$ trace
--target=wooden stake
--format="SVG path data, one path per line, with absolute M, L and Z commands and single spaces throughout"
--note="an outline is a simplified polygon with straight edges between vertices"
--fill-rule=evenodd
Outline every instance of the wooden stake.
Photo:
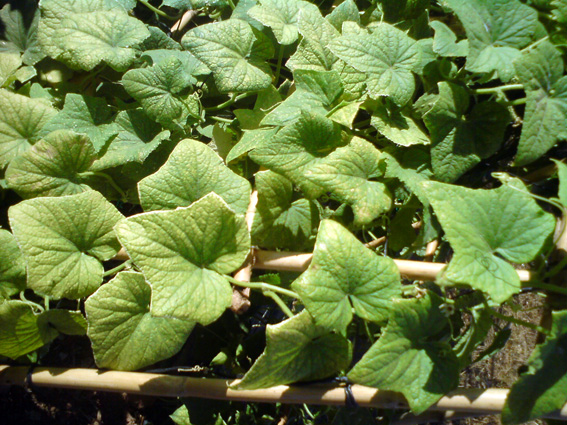
M 228 386 L 239 381 L 228 381 L 220 379 L 185 377 L 137 372 L 107 371 L 92 369 L 38 368 L 28 375 L 29 367 L 0 365 L 0 386 L 23 386 L 52 387 L 81 390 L 119 392 L 142 395 L 166 397 L 191 397 L 222 400 L 295 404 L 332 405 L 344 405 L 346 401 L 345 387 L 338 384 L 326 384 L 291 386 L 284 385 L 258 390 L 233 390 Z M 460 388 L 443 397 L 429 409 L 433 411 L 468 412 L 472 415 L 501 413 L 509 390 L 505 389 L 474 389 Z M 354 384 L 351 388 L 354 398 L 360 407 L 373 407 L 389 409 L 407 409 L 407 404 L 400 394 Z M 567 403 L 562 409 L 546 417 L 567 420 Z

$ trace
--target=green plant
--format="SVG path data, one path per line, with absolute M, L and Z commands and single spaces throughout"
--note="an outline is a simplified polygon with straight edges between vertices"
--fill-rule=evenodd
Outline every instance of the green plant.
M 508 423 L 520 423 L 549 413 L 567 403 L 565 284 L 558 278 L 566 262 L 552 254 L 562 235 L 567 196 L 567 169 L 563 141 L 567 136 L 567 78 L 564 67 L 567 14 L 565 0 L 336 1 L 314 4 L 301 0 L 165 0 L 158 2 L 123 0 L 43 0 L 1 9 L 5 40 L 0 53 L 0 181 L 10 230 L 0 230 L 0 355 L 25 363 L 60 334 L 88 335 L 99 368 L 137 370 L 160 362 L 178 367 L 172 357 L 182 349 L 193 354 L 194 362 L 230 376 L 245 373 L 235 388 L 258 388 L 345 375 L 352 382 L 403 393 L 414 413 L 421 413 L 457 385 L 460 371 L 471 363 L 497 317 L 539 330 L 547 339 L 535 349 L 526 372 L 513 387 L 502 418 Z M 245 266 L 251 251 L 314 251 L 308 270 L 237 278 L 231 275 Z M 522 291 L 536 291 L 552 310 L 552 326 L 526 323 L 497 311 Z M 433 282 L 401 278 L 395 258 L 449 262 Z M 236 286 L 252 288 L 252 310 L 241 315 L 229 312 Z M 253 330 L 266 324 L 255 316 L 270 311 L 265 343 Z M 196 332 L 207 349 L 190 344 Z M 259 412 L 238 411 L 236 422 Z M 518 274 L 517 264 L 529 265 L 530 273 Z

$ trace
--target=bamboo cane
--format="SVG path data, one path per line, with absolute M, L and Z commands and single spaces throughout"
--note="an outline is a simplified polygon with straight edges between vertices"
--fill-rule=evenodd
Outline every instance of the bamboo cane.
M 22 386 L 53 387 L 80 390 L 103 391 L 165 397 L 191 397 L 233 401 L 325 405 L 343 405 L 347 402 L 345 388 L 339 384 L 317 384 L 292 386 L 282 385 L 270 388 L 257 390 L 233 390 L 228 385 L 238 382 L 212 378 L 197 378 L 137 372 L 111 371 L 104 371 L 93 369 L 36 368 L 30 374 L 28 367 L 0 365 L 0 386 Z M 460 388 L 443 397 L 429 409 L 433 411 L 466 412 L 471 415 L 484 414 L 497 414 L 501 412 L 509 391 L 505 389 L 482 389 Z M 355 384 L 351 387 L 353 396 L 359 406 L 392 409 L 408 409 L 407 404 L 400 394 Z M 567 420 L 567 403 L 562 409 L 545 417 Z
M 257 269 L 281 271 L 293 271 L 302 272 L 306 270 L 310 263 L 312 258 L 312 253 L 288 252 L 282 252 L 259 250 L 255 250 L 255 257 L 253 267 Z M 436 263 L 420 261 L 393 259 L 400 271 L 402 277 L 413 280 L 434 281 L 437 275 L 447 264 L 443 263 Z M 519 277 L 522 282 L 528 282 L 533 279 L 533 274 L 528 270 L 517 270 Z M 121 250 L 114 258 L 116 260 L 127 260 L 129 258 L 125 250 Z

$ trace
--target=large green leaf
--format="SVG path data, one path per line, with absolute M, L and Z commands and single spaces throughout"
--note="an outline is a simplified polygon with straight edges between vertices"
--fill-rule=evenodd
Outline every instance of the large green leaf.
M 474 190 L 463 187 L 429 181 L 421 183 L 455 253 L 448 267 L 442 274 L 442 280 L 454 284 L 465 284 L 485 292 L 495 301 L 499 303 L 506 301 L 510 296 L 519 292 L 521 287 L 517 272 L 508 261 L 515 263 L 526 263 L 533 260 L 541 251 L 554 229 L 555 223 L 553 216 L 540 208 L 524 186 L 516 181 L 493 190 Z
M 149 311 L 151 291 L 142 274 L 133 272 L 121 272 L 116 277 L 96 291 L 86 302 L 85 306 L 88 322 L 88 335 L 91 341 L 97 367 L 121 370 L 136 370 L 173 356 L 180 350 L 193 327 L 194 323 L 174 318 L 164 317 L 153 317 Z
M 327 15 L 325 19 L 329 22 L 339 31 L 341 31 L 343 23 L 349 21 L 354 22 L 360 25 L 360 12 L 357 6 L 353 0 L 345 0 L 333 9 L 331 13 Z
M 243 216 L 236 215 L 218 195 L 211 193 L 188 207 L 181 208 L 171 211 L 164 211 L 145 213 L 130 217 L 116 226 L 116 233 L 132 259 L 145 275 L 152 288 L 151 314 L 155 316 L 168 316 L 208 324 L 216 320 L 231 303 L 232 293 L 231 286 L 222 274 L 233 272 L 245 261 L 250 248 L 250 239 L 246 224 Z
M 457 37 L 449 27 L 441 21 L 430 21 L 430 25 L 435 31 L 435 35 L 433 45 L 433 50 L 441 56 L 448 57 L 460 57 L 468 55 L 468 40 L 461 40 L 457 43 Z
M 0 12 L 0 17 L 4 25 L 4 38 L 9 42 L 9 46 L 3 46 L 3 49 L 17 52 L 23 54 L 22 59 L 26 65 L 34 65 L 45 57 L 39 45 L 37 38 L 37 31 L 39 19 L 39 10 L 35 11 L 33 19 L 27 27 L 21 11 L 16 9 L 12 10 L 10 4 L 6 4 Z
M 377 129 L 383 136 L 398 145 L 405 146 L 409 146 L 417 144 L 430 144 L 429 138 L 406 109 L 401 108 L 392 102 L 384 101 L 386 102 L 377 104 L 371 118 L 371 125 Z
M 365 354 L 348 375 L 353 382 L 386 390 L 401 392 L 406 398 L 414 414 L 418 414 L 424 411 L 444 395 L 457 386 L 459 378 L 458 361 L 448 342 L 441 339 L 450 336 L 448 320 L 441 310 L 442 299 L 429 292 L 426 298 L 394 301 L 388 323 L 380 338 Z
M 150 35 L 144 23 L 139 20 L 129 16 L 123 9 L 117 8 L 112 10 L 101 10 L 85 13 L 71 13 L 64 15 L 52 34 L 52 41 L 64 54 L 56 58 L 71 67 L 91 71 L 99 64 L 103 63 L 118 71 L 125 71 L 133 62 L 136 56 L 136 52 L 131 46 L 139 43 Z
M 277 248 L 293 250 L 299 250 L 313 247 L 313 240 L 319 221 L 319 211 L 313 202 L 303 198 L 294 200 L 294 192 L 292 183 L 282 175 L 269 171 L 261 171 L 255 175 L 255 183 L 258 194 L 258 202 L 251 232 L 253 244 L 268 248 Z
M 53 58 L 57 58 L 68 53 L 59 45 L 58 40 L 54 38 L 55 31 L 60 27 L 62 20 L 76 13 L 78 14 L 85 13 L 108 10 L 113 10 L 112 0 L 42 0 L 40 4 L 41 17 L 38 30 L 38 38 L 41 49 L 48 55 Z M 115 3 L 114 7 L 119 6 Z
M 116 137 L 112 139 L 101 158 L 95 161 L 92 168 L 98 170 L 117 166 L 132 162 L 136 162 L 142 164 L 149 156 L 153 152 L 166 140 L 170 137 L 170 132 L 166 130 L 161 131 L 162 127 L 150 119 L 147 114 L 140 108 L 122 111 L 116 116 L 115 123 L 118 133 Z
M 484 102 L 477 104 L 469 111 L 469 95 L 465 89 L 455 84 L 446 82 L 439 82 L 439 93 L 433 106 L 423 117 L 425 123 L 430 132 L 431 140 L 431 158 L 433 170 L 437 179 L 443 181 L 452 182 L 481 161 L 497 152 L 504 140 L 504 134 L 510 119 L 509 113 L 505 107 L 495 102 Z
M 131 70 L 124 74 L 122 81 L 124 87 L 131 96 L 138 100 L 149 117 L 165 126 L 173 129 L 177 126 L 183 127 L 189 117 L 198 118 L 200 114 L 200 102 L 192 90 L 195 79 L 186 71 L 181 61 L 174 57 L 170 57 L 148 68 L 136 69 Z
M 385 184 L 374 180 L 382 176 L 383 172 L 379 151 L 371 144 L 363 139 L 356 137 L 346 142 L 342 139 L 339 126 L 321 115 L 315 115 L 302 111 L 300 117 L 292 124 L 285 127 L 272 137 L 260 137 L 248 146 L 250 158 L 259 164 L 286 177 L 299 186 L 308 198 L 316 198 L 327 192 L 334 198 L 353 207 L 356 224 L 366 224 L 391 208 L 391 198 Z
M 42 127 L 57 113 L 47 102 L 40 99 L 32 99 L 0 88 L 0 168 L 4 168 L 11 160 L 24 152 L 39 140 Z
M 0 303 L 0 332 L 0 355 L 15 359 L 23 355 L 33 351 L 50 342 L 57 337 L 58 332 L 46 323 L 42 323 L 38 321 L 38 315 L 34 314 L 29 305 L 22 301 L 11 300 Z
M 465 28 L 469 43 L 469 50 L 466 66 L 467 70 L 477 73 L 490 73 L 495 72 L 500 79 L 506 82 L 514 76 L 513 60 L 520 56 L 520 49 L 529 44 L 535 31 L 538 18 L 537 11 L 517 0 L 447 0 L 446 2 L 455 12 Z
M 300 116 L 302 111 L 306 111 L 312 114 L 317 114 L 326 115 L 331 108 L 331 105 L 336 102 L 343 92 L 341 81 L 337 72 L 333 71 L 298 70 L 294 72 L 294 79 L 296 90 L 284 101 L 269 113 L 266 116 L 260 124 L 267 125 L 283 126 L 296 120 Z
M 537 346 L 528 361 L 528 369 L 512 387 L 509 394 L 502 412 L 502 419 L 505 424 L 521 424 L 551 413 L 562 408 L 567 402 L 567 363 L 564 356 L 567 351 L 567 311 L 553 312 L 553 323 L 551 333 L 543 344 Z
M 186 139 L 178 143 L 165 164 L 155 173 L 141 180 L 138 185 L 141 204 L 146 211 L 155 210 L 172 209 L 189 205 L 211 192 L 214 192 L 222 198 L 232 210 L 239 214 L 245 214 L 250 200 L 251 187 L 248 181 L 231 171 L 214 151 L 203 143 L 192 139 Z
M 19 52 L 5 52 L 0 50 L 0 88 L 6 87 L 10 86 L 16 78 L 18 70 L 22 64 L 21 56 Z
M 57 299 L 64 297 L 75 299 L 87 296 L 94 292 L 102 282 L 103 267 L 101 263 L 113 257 L 120 248 L 112 227 L 123 217 L 98 191 L 88 191 L 79 194 L 60 197 L 49 197 L 37 198 L 21 202 L 9 208 L 9 218 L 12 229 L 26 259 L 28 287 L 38 293 Z
M 264 25 L 271 28 L 278 42 L 282 45 L 288 45 L 294 43 L 298 37 L 298 17 L 301 10 L 307 8 L 317 10 L 317 7 L 311 3 L 301 0 L 260 0 L 258 5 L 253 6 L 248 12 L 249 15 L 260 22 Z
M 60 130 L 50 133 L 45 139 L 40 141 L 10 163 L 6 171 L 6 179 L 9 187 L 14 190 L 24 199 L 40 196 L 55 196 L 70 195 L 91 189 L 87 182 L 92 178 L 83 172 L 87 172 L 96 158 L 94 149 L 88 137 L 66 130 Z
M 62 334 L 71 335 L 86 335 L 87 331 L 87 322 L 81 311 L 73 311 L 62 309 L 50 309 L 52 310 L 47 310 L 41 313 L 38 318 L 38 323 L 39 327 L 48 326 L 55 329 Z
M 567 76 L 564 76 L 564 64 L 561 52 L 549 43 L 543 43 L 536 48 L 523 55 L 514 62 L 517 76 L 524 85 L 527 95 L 527 102 L 518 150 L 515 160 L 515 165 L 524 165 L 534 161 L 547 152 L 556 142 L 567 138 L 567 128 L 565 124 L 567 117 Z
M 336 39 L 329 44 L 331 51 L 351 66 L 361 72 L 366 73 L 367 77 L 366 84 L 369 95 L 374 98 L 380 96 L 390 96 L 398 105 L 403 105 L 409 102 L 415 92 L 415 80 L 412 72 L 418 72 L 420 64 L 419 55 L 419 50 L 414 40 L 398 29 L 391 25 L 383 23 L 377 26 L 371 34 L 364 33 L 344 35 Z
M 326 328 L 341 331 L 352 321 L 353 313 L 367 320 L 384 323 L 388 318 L 393 299 L 401 297 L 401 287 L 399 270 L 393 261 L 387 257 L 380 257 L 367 248 L 346 229 L 333 220 L 323 220 L 320 226 L 311 263 L 306 271 L 292 284 L 292 288 L 300 295 L 301 300 L 314 318 L 317 324 Z
M 202 25 L 187 32 L 182 41 L 183 46 L 212 70 L 217 86 L 221 92 L 239 92 L 258 91 L 266 88 L 270 85 L 272 80 L 270 68 L 265 60 L 273 56 L 273 47 L 270 41 L 261 33 L 255 30 L 246 22 L 239 19 L 231 19 L 224 21 Z
M 19 247 L 13 235 L 8 230 L 0 229 L 0 302 L 25 289 L 26 283 L 26 279 L 25 262 Z
M 112 123 L 113 115 L 111 108 L 103 98 L 98 98 L 72 93 L 66 95 L 63 109 L 44 126 L 41 132 L 42 136 L 45 136 L 51 132 L 62 129 L 72 130 L 78 134 L 86 134 L 91 141 L 96 152 L 100 152 L 104 148 L 108 141 L 117 135 L 118 131 L 117 126 Z
M 377 180 L 383 176 L 384 170 L 384 163 L 381 158 L 381 154 L 370 142 L 358 137 L 353 137 L 346 146 L 338 148 L 326 156 L 323 160 L 313 163 L 311 168 L 305 172 L 304 176 L 306 180 L 321 187 L 335 199 L 351 206 L 354 213 L 354 225 L 365 225 L 370 223 L 380 215 L 389 212 L 392 206 L 392 197 L 385 184 Z
M 268 325 L 266 331 L 266 347 L 264 352 L 257 360 L 241 381 L 234 386 L 238 389 L 251 389 L 264 388 L 296 382 L 321 379 L 332 376 L 338 372 L 347 368 L 351 362 L 352 350 L 350 342 L 340 334 L 330 332 L 326 328 L 316 325 L 307 311 L 303 312 L 287 320 L 276 325 Z

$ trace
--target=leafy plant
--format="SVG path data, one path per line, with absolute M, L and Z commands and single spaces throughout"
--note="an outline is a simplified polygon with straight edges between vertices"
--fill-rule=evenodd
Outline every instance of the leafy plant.
M 137 0 L 29 0 L 0 10 L 4 40 L 0 46 L 0 185 L 4 202 L 0 235 L 0 354 L 6 361 L 27 362 L 61 334 L 90 338 L 97 367 L 136 371 L 158 364 L 169 367 L 206 367 L 211 376 L 243 376 L 233 387 L 250 389 L 346 376 L 347 381 L 403 393 L 413 413 L 421 413 L 458 385 L 461 370 L 500 349 L 510 332 L 503 330 L 483 353 L 477 350 L 498 318 L 538 330 L 547 339 L 534 349 L 526 371 L 512 388 L 502 417 L 506 423 L 519 423 L 549 414 L 567 403 L 567 371 L 560 366 L 566 347 L 564 261 L 561 256 L 567 198 L 567 171 L 563 141 L 567 138 L 566 11 L 565 1 L 475 0 L 347 0 L 315 4 L 302 0 L 153 1 Z M 541 326 L 503 315 L 498 307 L 513 303 L 514 295 L 533 291 L 553 314 Z M 250 406 L 201 418 L 188 401 L 171 418 L 179 422 L 237 423 L 273 415 Z M 314 252 L 310 263 L 243 279 L 242 267 L 255 267 L 255 258 L 286 255 L 275 251 Z M 447 263 L 436 277 L 409 278 L 398 271 L 401 259 Z M 252 289 L 249 311 L 235 305 L 238 286 Z M 299 412 L 308 423 L 329 411 Z M 344 420 L 341 412 L 332 414 L 337 424 Z

